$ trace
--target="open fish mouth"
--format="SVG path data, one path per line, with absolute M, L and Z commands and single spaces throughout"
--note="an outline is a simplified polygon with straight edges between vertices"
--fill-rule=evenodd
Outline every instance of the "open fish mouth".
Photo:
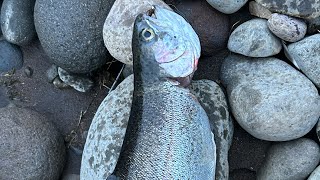
M 189 23 L 182 17 L 176 13 L 170 10 L 157 6 L 151 6 L 153 7 L 143 15 L 143 19 L 145 20 L 149 27 L 153 29 L 158 38 L 158 39 L 153 48 L 155 58 L 161 68 L 170 76 L 167 77 L 171 80 L 177 81 L 182 86 L 186 86 L 190 84 L 192 77 L 194 73 L 197 69 L 198 60 L 200 56 L 200 51 L 201 51 L 199 38 Z

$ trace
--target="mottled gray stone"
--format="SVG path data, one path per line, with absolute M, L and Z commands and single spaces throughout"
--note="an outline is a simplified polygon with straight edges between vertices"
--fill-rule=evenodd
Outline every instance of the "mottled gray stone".
M 303 180 L 315 169 L 318 164 L 320 160 L 320 150 L 318 144 L 312 140 L 304 138 L 293 140 L 294 141 L 283 142 L 273 145 L 269 150 L 264 164 L 258 172 L 257 177 L 258 180 Z
M 0 40 L 0 73 L 9 71 L 13 69 L 17 70 L 23 67 L 23 58 L 21 50 L 19 46 L 12 44 L 4 40 Z
M 216 146 L 216 153 L 217 159 L 216 166 L 215 179 L 220 180 L 229 180 L 229 173 L 228 152 L 232 142 L 233 135 L 234 129 L 232 120 L 229 114 L 229 112 L 226 98 L 220 86 L 213 81 L 207 80 L 199 80 L 197 81 L 193 81 L 190 88 L 192 93 L 197 97 L 201 105 L 204 109 L 209 117 L 209 121 L 211 128 L 214 133 L 214 138 Z
M 112 173 L 116 165 L 121 148 L 126 129 L 127 123 L 129 119 L 132 100 L 133 88 L 133 75 L 130 75 L 114 90 L 105 98 L 98 109 L 90 127 L 86 143 L 84 149 L 82 160 L 81 173 L 80 172 L 81 179 L 104 179 Z M 220 87 L 212 81 L 206 80 L 204 81 L 197 81 L 192 84 L 193 89 L 201 104 L 206 111 L 210 111 L 208 114 L 212 131 L 214 131 L 215 141 L 219 148 L 217 151 L 217 177 L 221 177 L 221 179 L 227 179 L 229 168 L 227 158 L 229 148 L 231 144 L 233 133 L 233 125 L 229 115 L 226 99 Z
M 249 2 L 249 10 L 250 14 L 256 16 L 260 18 L 268 19 L 270 18 L 272 14 L 271 11 L 270 11 L 266 8 L 258 3 L 254 1 L 250 1 L 252 2 Z
M 286 14 L 292 16 L 303 18 L 315 18 L 320 16 L 320 0 L 254 0 L 257 2 L 266 7 L 273 12 L 277 12 L 282 14 Z
M 222 0 L 224 1 L 218 0 L 207 0 L 208 3 L 214 8 L 221 12 L 226 14 L 230 14 L 234 13 L 240 9 L 241 7 L 245 5 L 248 0 Z
M 124 77 L 125 78 L 126 78 L 130 75 L 133 74 L 133 65 L 126 64 L 124 69 L 122 73 Z
M 8 41 L 14 44 L 21 45 L 27 45 L 36 37 L 36 33 L 34 25 L 34 15 L 33 17 L 34 10 L 35 0 L 4 0 L 2 5 L 1 12 L 1 27 L 4 38 Z
M 248 132 L 255 137 L 259 139 L 271 141 L 287 141 L 301 137 L 308 133 L 315 125 L 320 115 L 320 97 L 316 88 L 311 81 L 298 71 L 283 61 L 275 58 L 250 58 L 239 55 L 229 55 L 226 59 L 222 66 L 221 73 L 221 79 L 223 84 L 227 89 L 228 97 L 232 112 L 238 123 Z
M 150 10 L 153 5 L 156 5 L 170 9 L 170 7 L 161 0 L 116 0 L 109 13 L 105 21 L 103 28 L 103 37 L 105 45 L 112 56 L 116 59 L 126 64 L 132 64 L 132 50 L 131 43 L 132 45 L 133 24 L 135 19 L 138 14 L 146 12 L 148 10 Z
M 21 179 L 32 180 L 41 180 L 45 179 L 50 180 L 57 180 L 62 172 L 65 158 L 65 148 L 63 139 L 51 123 L 44 117 L 36 112 L 26 109 L 10 107 L 0 109 L 0 163 L 0 179 L 21 180 Z
M 269 19 L 268 20 L 268 26 L 271 31 L 278 37 L 286 41 L 291 42 L 295 42 L 301 40 L 305 35 L 307 31 L 307 24 L 303 21 L 299 19 L 295 18 L 289 16 L 276 13 L 273 13 Z
M 64 83 L 59 77 L 57 77 L 52 81 L 54 82 L 52 82 L 55 87 L 59 89 L 66 89 L 71 88 L 68 84 Z
M 307 180 L 319 180 L 320 178 L 320 166 L 318 166 L 311 174 Z
M 92 80 L 89 77 L 77 74 L 74 74 L 70 73 L 59 67 L 58 70 L 59 78 L 66 84 L 70 86 L 76 90 L 80 92 L 86 92 L 90 90 L 93 86 L 94 84 Z
M 238 26 L 231 34 L 229 38 L 228 45 L 228 49 L 233 52 L 247 56 L 254 57 L 266 57 L 274 55 L 279 53 L 282 47 L 279 39 L 274 35 L 272 33 L 269 29 L 267 24 L 267 20 L 263 19 L 252 19 Z
M 291 57 L 296 63 L 297 65 L 306 76 L 319 88 L 320 88 L 320 34 L 317 34 L 307 37 L 302 40 L 295 43 L 293 43 L 288 46 L 288 51 Z
M 35 5 L 34 12 L 35 26 L 39 39 L 44 50 L 49 57 L 53 62 L 55 64 L 70 72 L 79 73 L 86 73 L 96 69 L 106 63 L 107 59 L 107 51 L 104 46 L 102 34 L 102 29 L 104 21 L 114 1 L 115 0 L 70 0 L 66 1 L 54 0 L 37 0 Z

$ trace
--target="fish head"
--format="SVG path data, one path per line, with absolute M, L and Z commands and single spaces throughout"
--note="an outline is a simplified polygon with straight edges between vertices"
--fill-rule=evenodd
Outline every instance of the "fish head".
M 198 60 L 200 56 L 200 51 L 201 51 L 199 38 L 189 23 L 184 18 L 172 11 L 158 6 L 153 6 L 153 8 L 146 13 L 137 15 L 134 25 L 134 30 L 132 44 L 135 65 L 135 59 L 139 61 L 140 64 L 144 64 L 147 66 L 141 66 L 140 71 L 151 71 L 161 78 L 166 78 L 182 86 L 186 86 L 189 85 L 192 77 L 197 68 Z

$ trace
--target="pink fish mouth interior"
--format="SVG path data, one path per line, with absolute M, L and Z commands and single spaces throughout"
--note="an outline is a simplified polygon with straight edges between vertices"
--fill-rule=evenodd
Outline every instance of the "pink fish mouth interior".
M 159 64 L 159 66 L 165 70 L 172 77 L 168 77 L 171 81 L 175 81 L 179 83 L 179 85 L 185 87 L 189 85 L 190 85 L 193 75 L 197 68 L 198 60 L 190 49 L 185 49 L 183 52 L 181 51 L 175 54 L 175 49 L 169 49 L 173 51 L 167 51 L 163 50 L 162 46 L 159 46 L 159 49 L 155 50 L 155 51 L 160 53 L 157 57 L 156 59 Z M 154 19 L 162 21 L 158 17 L 163 17 L 164 15 L 165 14 L 160 14 L 157 18 L 158 13 L 164 13 L 164 11 L 160 9 L 159 10 L 157 6 L 152 6 L 152 8 L 151 9 L 147 11 L 145 15 L 146 19 Z M 182 47 L 187 45 L 177 43 L 176 45 Z

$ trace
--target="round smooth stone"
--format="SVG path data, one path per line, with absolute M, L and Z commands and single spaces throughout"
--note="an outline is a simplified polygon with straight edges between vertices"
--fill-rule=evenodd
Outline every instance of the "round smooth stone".
M 107 51 L 103 43 L 102 30 L 104 21 L 114 1 L 112 0 L 70 0 L 66 1 L 54 0 L 37 0 L 35 4 L 34 12 L 35 26 L 39 39 L 44 50 L 54 64 L 70 72 L 77 73 L 88 73 L 100 67 L 107 62 L 108 56 Z
M 229 55 L 226 59 L 222 66 L 220 76 L 223 84 L 227 89 L 228 97 L 232 112 L 238 123 L 249 133 L 256 138 L 269 141 L 286 141 L 295 139 L 303 136 L 311 130 L 317 122 L 320 115 L 320 97 L 317 89 L 312 82 L 301 73 L 283 61 L 275 58 L 250 58 L 238 55 Z
M 17 70 L 22 68 L 23 64 L 23 57 L 22 52 L 19 46 L 12 44 L 4 40 L 0 40 L 0 73 L 9 71 L 13 69 Z
M 64 83 L 70 86 L 76 90 L 80 92 L 87 92 L 92 88 L 94 84 L 90 77 L 85 76 L 78 74 L 74 74 L 70 73 L 59 67 L 58 66 L 58 71 L 59 77 Z
M 14 107 L 0 108 L 0 163 L 0 175 L 1 179 L 22 179 L 43 180 L 41 179 L 54 180 L 59 179 L 62 172 L 65 160 L 65 150 L 64 141 L 62 137 L 50 122 L 44 117 L 36 112 L 26 109 Z
M 319 17 L 320 15 L 320 1 L 318 0 L 302 0 L 304 1 L 298 0 L 255 0 L 255 1 L 269 9 L 270 11 L 288 15 L 296 17 L 308 19 L 313 18 Z
M 301 40 L 305 35 L 307 31 L 307 24 L 303 21 L 299 19 L 295 18 L 289 16 L 276 13 L 275 13 L 271 15 L 271 16 L 268 20 L 268 26 L 271 31 L 278 37 L 286 41 L 291 42 L 295 42 Z
M 132 64 L 132 45 L 133 26 L 135 18 L 138 14 L 146 12 L 151 9 L 152 5 L 157 5 L 169 9 L 171 8 L 161 0 L 116 0 L 113 5 L 105 21 L 103 28 L 103 38 L 105 46 L 113 57 L 118 60 L 126 64 Z
M 2 5 L 1 12 L 1 27 L 4 38 L 8 41 L 14 44 L 21 45 L 26 45 L 30 43 L 36 36 L 36 31 L 34 25 L 34 15 L 33 17 L 34 10 L 35 0 L 22 0 L 24 1 L 16 0 L 4 0 Z
M 312 140 L 304 138 L 286 142 L 282 142 L 274 145 L 270 148 L 266 157 L 265 162 L 261 168 L 258 172 L 257 177 L 258 180 L 269 180 L 273 179 L 282 180 L 301 180 L 306 179 L 311 172 L 316 168 L 320 160 L 320 149 L 318 144 Z
M 245 5 L 248 0 L 222 0 L 224 1 L 218 0 L 207 0 L 208 3 L 214 8 L 221 12 L 226 14 L 230 14 L 234 13 L 240 9 L 241 7 Z
M 231 34 L 229 38 L 228 45 L 228 49 L 233 52 L 247 56 L 252 57 L 265 57 L 272 56 L 279 53 L 282 47 L 280 40 L 274 35 L 272 33 L 269 29 L 267 24 L 267 20 L 263 19 L 252 19 L 238 26 Z
M 320 34 L 316 34 L 305 38 L 300 41 L 293 43 L 288 46 L 288 52 L 290 56 L 295 62 L 299 69 L 319 88 L 320 88 Z

